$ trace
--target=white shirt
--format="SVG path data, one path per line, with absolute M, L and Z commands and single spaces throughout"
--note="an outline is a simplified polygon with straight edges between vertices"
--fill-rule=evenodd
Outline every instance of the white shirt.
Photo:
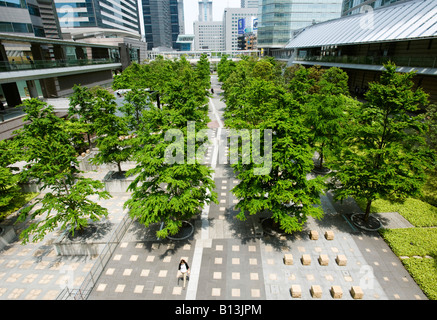
M 180 271 L 183 273 L 187 272 L 187 269 L 185 264 L 181 264 Z

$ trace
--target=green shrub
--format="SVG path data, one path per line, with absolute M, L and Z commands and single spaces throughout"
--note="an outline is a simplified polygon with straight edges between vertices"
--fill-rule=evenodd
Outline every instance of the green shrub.
M 393 201 L 383 199 L 379 199 L 372 202 L 371 211 L 373 213 L 393 212 L 397 212 L 400 214 L 416 227 L 426 227 L 437 226 L 437 208 L 423 201 L 417 199 L 409 198 L 403 202 Z M 364 201 L 357 200 L 358 204 L 363 211 L 365 210 L 365 205 Z
M 404 259 L 403 262 L 404 265 L 415 281 L 420 287 L 427 297 L 431 300 L 437 300 L 437 260 L 435 256 L 432 258 L 423 258 L 425 259 L 414 258 Z
M 430 256 L 437 255 L 437 228 L 407 228 L 403 229 L 382 229 L 380 232 L 383 237 L 397 256 L 423 256 L 427 255 Z M 436 267 L 436 273 L 437 271 L 437 265 Z
M 0 212 L 0 222 L 8 216 L 20 209 L 27 203 L 40 194 L 38 193 L 19 193 L 12 201 L 8 206 L 3 208 Z
M 428 177 L 426 182 L 422 189 L 423 195 L 420 199 L 432 205 L 437 207 L 437 171 L 431 171 L 433 172 L 428 172 Z

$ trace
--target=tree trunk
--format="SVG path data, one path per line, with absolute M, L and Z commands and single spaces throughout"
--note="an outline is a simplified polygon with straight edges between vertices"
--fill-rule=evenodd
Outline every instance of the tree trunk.
M 157 94 L 157 98 L 156 96 L 157 104 L 158 109 L 161 109 L 160 104 L 160 96 L 158 92 Z
M 321 151 L 319 159 L 319 169 L 322 170 L 323 168 L 323 162 L 324 158 L 323 151 Z
M 119 162 L 117 163 L 119 172 L 122 172 L 121 165 L 121 163 Z
M 90 151 L 92 149 L 92 145 L 90 135 L 91 134 L 87 133 L 87 137 Z
M 367 222 L 369 218 L 370 214 L 370 210 L 372 202 L 372 200 L 367 200 L 366 210 L 365 212 L 364 221 Z

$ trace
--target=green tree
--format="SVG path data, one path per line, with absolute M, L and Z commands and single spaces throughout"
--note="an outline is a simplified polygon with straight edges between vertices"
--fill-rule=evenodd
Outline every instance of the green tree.
M 213 201 L 217 202 L 217 195 L 212 191 L 215 187 L 214 182 L 211 178 L 212 170 L 196 161 L 192 163 L 185 162 L 187 151 L 187 130 L 176 127 L 166 111 L 153 108 L 143 114 L 146 120 L 138 134 L 137 143 L 141 146 L 133 156 L 133 160 L 137 161 L 137 166 L 133 169 L 129 170 L 127 174 L 138 175 L 127 190 L 132 191 L 132 196 L 124 205 L 128 208 L 131 216 L 147 227 L 151 224 L 162 222 L 164 227 L 156 233 L 159 238 L 164 238 L 169 235 L 173 235 L 177 233 L 182 225 L 182 220 L 187 220 L 198 214 L 205 204 Z M 168 160 L 170 156 L 166 153 L 176 145 L 174 152 L 182 156 L 181 161 L 172 162 Z M 177 134 L 175 143 L 165 135 L 173 130 Z
M 190 158 L 188 149 L 197 150 L 201 145 L 203 139 L 195 139 L 202 136 L 201 130 L 207 128 L 208 119 L 207 114 L 208 103 L 206 87 L 207 83 L 201 80 L 184 57 L 177 61 L 158 61 L 162 67 L 169 69 L 173 75 L 165 84 L 160 92 L 161 96 L 161 108 L 153 106 L 148 110 L 143 112 L 143 121 L 134 140 L 134 150 L 133 159 L 138 165 L 127 173 L 137 176 L 128 189 L 133 192 L 131 198 L 124 205 L 129 208 L 130 215 L 146 226 L 154 223 L 163 222 L 163 227 L 156 235 L 161 238 L 176 234 L 182 225 L 182 221 L 199 214 L 204 205 L 212 201 L 217 202 L 217 195 L 213 192 L 214 182 L 211 178 L 212 170 L 201 163 L 202 159 L 200 153 Z M 189 128 L 189 123 L 195 124 L 193 128 Z
M 236 63 L 230 59 L 229 61 L 228 59 L 229 55 L 223 55 L 217 66 L 217 70 L 220 83 L 221 82 L 225 82 L 226 80 L 229 76 L 234 70 L 236 66 Z
M 95 91 L 94 103 L 96 108 L 100 111 L 98 116 L 95 121 L 97 137 L 96 144 L 99 151 L 91 161 L 95 164 L 113 163 L 117 164 L 119 172 L 122 172 L 121 163 L 128 160 L 131 155 L 131 148 L 129 139 L 124 138 L 128 136 L 128 126 L 125 118 L 120 117 L 115 114 L 117 107 L 114 96 L 106 90 L 98 87 Z
M 61 222 L 61 228 L 70 227 L 70 232 L 74 234 L 75 230 L 82 230 L 88 223 L 88 219 L 95 220 L 107 215 L 107 210 L 94 202 L 87 200 L 88 196 L 97 194 L 100 198 L 109 198 L 110 196 L 107 192 L 98 190 L 104 187 L 101 182 L 83 178 L 77 175 L 78 171 L 75 167 L 77 163 L 75 148 L 70 144 L 71 140 L 69 135 L 64 129 L 63 121 L 54 114 L 53 107 L 36 99 L 30 99 L 23 103 L 26 115 L 23 119 L 25 123 L 22 129 L 16 131 L 18 144 L 23 151 L 23 160 L 29 164 L 23 174 L 26 179 L 34 179 L 41 184 L 41 190 L 49 189 L 42 199 L 38 199 L 34 204 L 22 210 L 17 221 L 22 222 L 30 217 L 31 223 L 20 235 L 24 244 L 30 240 L 30 236 L 33 235 L 32 241 L 41 240 L 48 232 L 53 231 Z M 41 208 L 31 213 L 36 204 L 41 204 Z M 41 219 L 40 215 L 47 213 L 46 217 Z
M 309 138 L 309 131 L 304 125 L 302 113 L 302 106 L 288 93 L 281 87 L 276 86 L 274 82 L 262 79 L 252 78 L 248 87 L 252 95 L 233 115 L 234 119 L 226 119 L 227 125 L 234 129 L 247 130 L 259 129 L 261 133 L 259 140 L 253 137 L 254 132 L 252 130 L 252 141 L 259 141 L 259 148 L 256 143 L 252 143 L 251 150 L 243 150 L 242 145 L 239 149 L 242 157 L 233 167 L 235 173 L 241 181 L 232 191 L 240 200 L 236 207 L 240 211 L 237 217 L 242 220 L 246 220 L 246 215 L 253 215 L 263 212 L 269 212 L 274 222 L 279 224 L 281 229 L 288 233 L 300 230 L 309 216 L 320 218 L 323 213 L 320 208 L 313 206 L 319 202 L 319 195 L 323 187 L 322 178 L 308 180 L 307 175 L 313 167 L 311 147 L 308 142 Z M 265 130 L 271 130 L 271 150 L 261 142 L 269 137 L 262 133 L 269 133 Z M 264 154 L 264 163 L 256 163 L 255 154 Z M 244 161 L 244 156 L 247 152 L 253 156 L 251 161 Z M 263 169 L 270 160 L 270 171 Z
M 98 112 L 95 108 L 92 91 L 89 88 L 78 85 L 73 85 L 73 94 L 69 98 L 69 104 L 68 115 L 72 123 L 71 122 L 70 129 L 74 126 L 77 128 L 83 128 L 85 133 L 86 133 L 89 147 L 91 149 L 92 145 L 91 140 L 91 135 L 95 133 L 94 121 L 98 115 Z M 74 123 L 76 114 L 78 117 L 78 121 L 81 126 L 75 126 Z
M 348 77 L 346 73 L 338 68 L 334 67 L 325 71 L 322 75 L 318 85 L 319 91 L 309 96 L 305 106 L 306 124 L 311 130 L 310 142 L 316 149 L 319 155 L 319 160 L 316 168 L 321 171 L 325 169 L 323 166 L 324 160 L 327 155 L 337 149 L 343 138 L 344 132 L 347 125 L 347 117 L 349 114 L 349 109 L 356 107 L 358 102 L 349 97 L 348 82 Z
M 371 83 L 365 97 L 367 101 L 355 114 L 353 121 L 349 121 L 347 137 L 342 143 L 343 146 L 338 155 L 330 161 L 329 165 L 333 170 L 331 187 L 334 191 L 336 200 L 342 200 L 352 196 L 366 201 L 366 207 L 364 221 L 368 221 L 372 201 L 379 198 L 403 199 L 420 194 L 422 186 L 426 177 L 425 172 L 430 160 L 430 154 L 425 142 L 426 127 L 422 116 L 411 115 L 422 105 L 427 105 L 427 96 L 421 88 L 415 89 L 412 79 L 415 73 L 396 73 L 396 66 L 392 63 L 384 64 L 385 68 L 378 83 Z
M 119 109 L 123 114 L 126 119 L 128 126 L 130 130 L 135 131 L 139 128 L 140 124 L 141 116 L 142 112 L 150 107 L 150 94 L 144 89 L 132 89 L 125 94 L 124 98 L 126 102 Z
M 427 140 L 429 145 L 431 149 L 433 149 L 435 154 L 437 155 L 437 105 L 433 104 L 430 104 L 427 108 L 426 114 L 425 116 L 425 120 L 428 126 L 428 135 Z M 435 163 L 434 166 L 437 171 L 437 163 Z
M 13 167 L 10 166 L 17 160 L 16 154 L 18 150 L 17 149 L 14 144 L 14 141 L 8 140 L 2 140 L 0 143 L 0 221 L 3 217 L 3 212 L 10 205 L 20 192 L 20 189 L 18 185 L 19 179 L 19 175 L 13 172 Z
M 203 53 L 200 57 L 200 58 L 196 65 L 195 70 L 197 76 L 202 83 L 202 87 L 209 89 L 210 87 L 210 63 L 208 57 L 206 53 Z

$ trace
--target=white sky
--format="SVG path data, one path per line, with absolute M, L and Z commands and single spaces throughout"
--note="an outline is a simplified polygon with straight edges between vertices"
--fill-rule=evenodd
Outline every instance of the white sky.
M 193 22 L 198 20 L 198 0 L 184 0 L 184 7 L 185 29 L 185 34 L 194 34 L 193 27 Z M 241 4 L 241 0 L 213 0 L 213 21 L 222 21 L 223 17 L 223 13 L 225 8 L 239 8 Z

